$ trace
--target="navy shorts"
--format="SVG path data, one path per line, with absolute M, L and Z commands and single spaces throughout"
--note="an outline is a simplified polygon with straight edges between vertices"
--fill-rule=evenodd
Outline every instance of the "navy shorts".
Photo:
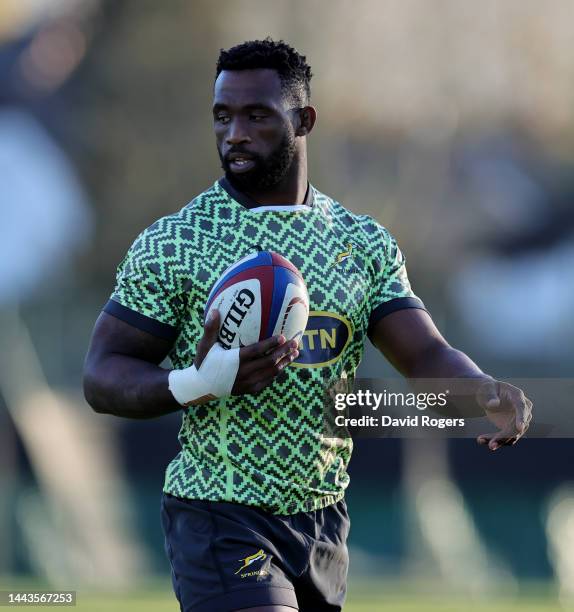
M 348 563 L 347 539 L 350 523 L 344 500 L 320 510 L 289 515 L 275 515 L 254 507 L 234 503 L 187 500 L 164 494 L 162 500 L 161 514 L 166 549 L 171 565 L 173 586 L 182 612 L 228 612 L 256 606 L 275 605 L 289 606 L 301 612 L 341 612 L 345 598 Z

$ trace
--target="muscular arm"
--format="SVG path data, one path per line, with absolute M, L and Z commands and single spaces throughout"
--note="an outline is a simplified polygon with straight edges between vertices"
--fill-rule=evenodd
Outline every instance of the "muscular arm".
M 382 318 L 375 327 L 372 338 L 375 345 L 401 374 L 410 379 L 424 379 L 423 387 L 426 392 L 444 391 L 438 380 L 458 378 L 473 379 L 468 381 L 466 393 L 473 396 L 484 381 L 493 379 L 486 374 L 464 353 L 450 346 L 436 327 L 429 314 L 425 310 L 412 308 L 396 311 Z M 484 409 L 474 401 L 464 401 L 464 415 L 468 417 L 484 416 Z M 453 399 L 451 395 L 451 403 L 439 413 L 452 416 L 451 411 Z M 463 407 L 460 396 L 456 402 L 455 415 Z M 435 389 L 433 384 L 427 379 L 437 379 L 439 386 Z
M 394 312 L 382 318 L 376 325 L 372 334 L 373 343 L 399 372 L 409 378 L 454 378 L 463 377 L 490 378 L 464 353 L 450 346 L 440 333 L 427 312 L 417 308 L 410 308 Z
M 83 383 L 85 398 L 94 411 L 123 417 L 140 419 L 156 417 L 182 409 L 168 389 L 168 377 L 169 371 L 159 366 L 171 348 L 171 342 L 152 335 L 103 312 L 96 322 L 85 363 Z
M 383 317 L 376 325 L 372 334 L 373 342 L 399 372 L 411 379 L 443 379 L 460 378 L 477 379 L 468 381 L 467 395 L 455 400 L 457 407 L 462 407 L 464 416 L 473 417 L 485 415 L 500 429 L 496 432 L 478 436 L 477 441 L 494 451 L 504 445 L 516 443 L 525 433 L 532 417 L 532 403 L 524 394 L 522 390 L 508 383 L 497 381 L 483 372 L 466 354 L 450 346 L 437 329 L 428 313 L 420 309 L 403 309 Z

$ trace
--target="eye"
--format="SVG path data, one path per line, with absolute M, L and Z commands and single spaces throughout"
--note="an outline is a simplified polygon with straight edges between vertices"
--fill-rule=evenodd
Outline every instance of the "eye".
M 250 115 L 250 120 L 256 122 L 261 121 L 267 118 L 267 115 L 262 114 L 258 113 L 254 113 Z
M 215 116 L 215 121 L 221 124 L 227 124 L 229 121 L 229 116 L 221 114 L 219 114 Z

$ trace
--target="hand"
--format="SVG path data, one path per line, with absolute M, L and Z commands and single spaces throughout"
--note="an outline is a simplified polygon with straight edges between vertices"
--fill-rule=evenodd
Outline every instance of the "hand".
M 256 393 L 270 385 L 279 373 L 299 355 L 297 348 L 298 344 L 296 340 L 286 341 L 285 336 L 275 336 L 270 338 L 242 348 L 239 352 L 240 365 L 232 391 L 232 395 L 240 395 L 248 393 Z M 207 321 L 204 328 L 204 333 L 197 346 L 194 364 L 198 369 L 211 348 L 217 341 L 220 319 L 219 311 L 214 310 L 214 316 Z
M 524 434 L 528 429 L 532 416 L 533 403 L 524 395 L 522 390 L 506 382 L 491 380 L 483 383 L 479 388 L 476 395 L 477 402 L 485 411 L 488 418 L 499 430 L 498 432 L 480 435 L 477 439 L 478 444 L 487 445 L 490 450 L 495 450 L 504 445 L 514 445 Z

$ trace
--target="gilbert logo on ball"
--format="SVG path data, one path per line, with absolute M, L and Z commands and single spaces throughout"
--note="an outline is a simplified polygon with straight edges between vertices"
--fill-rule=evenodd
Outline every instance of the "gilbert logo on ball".
M 300 338 L 305 330 L 309 312 L 309 300 L 306 285 L 299 270 L 287 259 L 272 251 L 260 251 L 246 256 L 225 270 L 210 292 L 204 314 L 206 319 L 212 310 L 217 309 L 220 313 L 220 322 L 219 341 L 225 349 L 246 346 L 275 335 L 283 335 L 288 340 Z

